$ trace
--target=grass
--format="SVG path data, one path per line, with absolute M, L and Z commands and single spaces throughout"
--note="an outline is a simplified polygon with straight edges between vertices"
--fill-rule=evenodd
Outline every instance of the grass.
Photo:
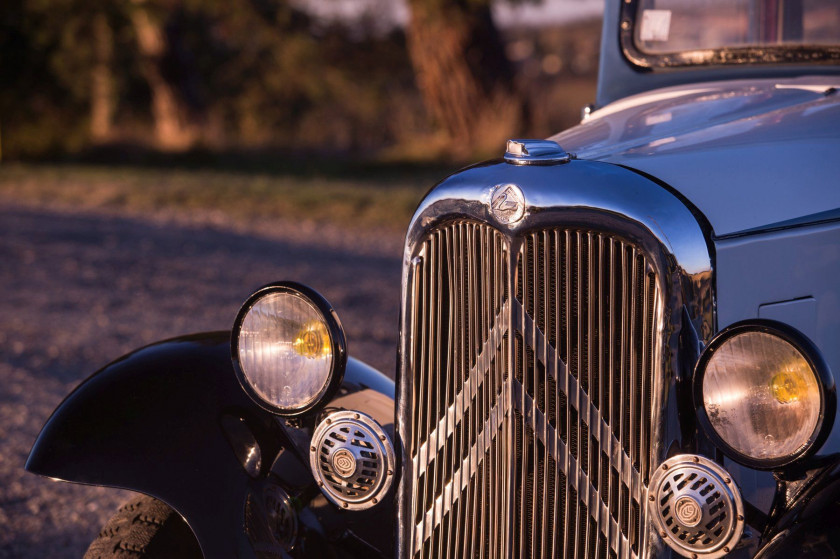
M 57 204 L 69 208 L 126 210 L 137 213 L 153 213 L 165 210 L 222 212 L 235 221 L 246 222 L 251 219 L 278 218 L 304 220 L 365 228 L 404 229 L 425 192 L 437 181 L 453 170 L 440 167 L 394 165 L 347 165 L 312 162 L 308 164 L 273 168 L 266 171 L 254 168 L 181 168 L 63 164 L 44 165 L 9 163 L 0 164 L 0 198 L 28 204 Z

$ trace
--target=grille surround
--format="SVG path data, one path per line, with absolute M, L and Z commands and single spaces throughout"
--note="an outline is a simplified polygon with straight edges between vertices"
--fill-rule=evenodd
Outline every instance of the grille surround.
M 481 557 L 511 557 L 525 540 L 512 541 L 520 531 L 512 529 L 513 505 L 512 486 L 505 486 L 490 502 L 471 507 L 485 515 L 482 531 L 447 526 L 445 518 L 460 499 L 453 487 L 464 487 L 462 494 L 480 498 L 475 479 L 483 479 L 477 451 L 468 451 L 463 461 L 469 469 L 450 468 L 441 481 L 449 486 L 429 495 L 435 503 L 426 512 L 429 527 L 422 527 L 414 506 L 418 477 L 434 469 L 424 465 L 434 449 L 451 447 L 455 435 L 445 429 L 470 406 L 454 402 L 440 418 L 438 440 L 420 449 L 413 421 L 417 405 L 414 379 L 428 379 L 435 370 L 449 383 L 448 362 L 422 363 L 416 357 L 416 346 L 427 343 L 414 320 L 420 310 L 417 277 L 423 265 L 423 245 L 433 233 L 457 222 L 471 222 L 500 234 L 506 244 L 509 263 L 504 282 L 509 295 L 499 318 L 509 324 L 527 314 L 517 308 L 514 263 L 528 234 L 554 228 L 598 232 L 620 238 L 646 256 L 657 274 L 660 292 L 656 331 L 655 372 L 659 376 L 650 399 L 655 415 L 651 422 L 661 433 L 650 437 L 650 467 L 655 467 L 665 454 L 661 440 L 679 440 L 681 436 L 674 406 L 665 407 L 665 394 L 672 389 L 681 363 L 680 347 L 686 327 L 700 343 L 707 341 L 714 327 L 711 262 L 702 227 L 683 203 L 657 185 L 626 170 L 599 163 L 574 161 L 559 168 L 516 168 L 499 163 L 475 167 L 452 177 L 433 190 L 419 208 L 407 235 L 402 288 L 403 299 L 396 425 L 402 458 L 400 488 L 398 495 L 398 557 L 433 556 L 460 556 L 465 548 Z M 664 549 L 663 544 L 646 520 L 639 530 L 645 540 L 633 550 L 624 542 L 601 546 L 584 535 L 578 549 L 563 548 L 566 557 L 587 557 L 593 548 L 608 549 L 605 557 L 658 556 Z M 523 219 L 511 227 L 495 220 L 489 210 L 491 187 L 501 181 L 515 182 L 523 191 L 527 206 Z M 590 535 L 599 532 L 618 543 L 617 527 L 596 522 L 603 507 L 595 506 L 588 515 L 595 528 L 586 527 Z M 436 530 L 448 534 L 446 542 L 456 542 L 450 549 L 440 536 L 433 550 L 415 554 L 415 542 Z M 511 348 L 503 358 L 508 372 L 514 372 L 513 329 L 490 329 L 493 336 L 509 339 L 501 346 Z M 500 437 L 497 447 L 491 446 L 498 437 L 487 435 L 488 449 L 505 457 L 516 443 L 513 436 Z M 515 417 L 506 410 L 490 414 L 490 426 L 510 432 Z M 513 400 L 512 382 L 501 382 L 497 394 L 500 399 Z M 502 480 L 517 473 L 500 461 L 496 473 Z M 481 350 L 477 361 L 492 362 L 493 358 Z M 534 413 L 525 409 L 525 423 L 531 424 Z M 525 463 L 522 471 L 531 471 L 533 464 Z M 643 492 L 634 488 L 636 501 Z M 528 524 L 529 538 L 536 531 Z M 595 189 L 592 176 L 600 177 Z M 593 499 L 594 492 L 579 497 Z M 536 343 L 540 353 L 546 344 Z M 452 353 L 448 345 L 441 354 Z M 479 337 L 487 331 L 478 327 Z M 614 463 L 627 464 L 625 458 Z

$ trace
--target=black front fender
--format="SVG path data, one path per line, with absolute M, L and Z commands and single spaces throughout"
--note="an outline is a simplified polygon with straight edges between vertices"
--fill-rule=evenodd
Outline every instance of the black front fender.
M 240 387 L 231 366 L 229 332 L 220 332 L 190 336 L 154 344 L 123 357 L 89 377 L 60 404 L 38 436 L 25 466 L 28 471 L 60 480 L 140 491 L 166 502 L 186 518 L 207 557 L 254 557 L 243 526 L 245 500 L 253 480 L 237 456 L 234 441 L 225 433 L 223 418 L 241 418 L 259 445 L 263 457 L 260 477 L 265 477 L 280 449 L 294 447 L 279 419 L 257 406 Z M 345 379 L 363 377 L 362 385 L 393 397 L 393 382 L 352 358 L 348 363 Z
M 835 457 L 833 464 L 828 466 L 809 483 L 794 499 L 776 521 L 772 523 L 765 537 L 766 543 L 755 557 L 762 559 L 786 559 L 792 557 L 807 559 L 840 558 L 840 531 L 836 528 L 840 516 L 840 461 Z

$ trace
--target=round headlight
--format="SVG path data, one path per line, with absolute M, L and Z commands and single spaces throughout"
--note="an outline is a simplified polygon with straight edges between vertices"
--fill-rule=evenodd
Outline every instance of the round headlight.
M 695 377 L 695 402 L 700 420 L 710 437 L 735 460 L 751 467 L 769 469 L 786 465 L 819 448 L 833 422 L 835 403 L 833 380 L 817 348 L 802 334 L 783 324 L 770 321 L 752 321 L 732 325 L 713 339 L 699 361 Z
M 338 318 L 329 304 L 321 295 L 305 286 L 290 282 L 280 282 L 263 287 L 248 299 L 240 311 L 234 324 L 232 344 L 232 356 L 235 370 L 244 389 L 259 404 L 270 411 L 286 415 L 294 415 L 311 410 L 334 393 L 341 381 L 346 363 L 345 338 Z

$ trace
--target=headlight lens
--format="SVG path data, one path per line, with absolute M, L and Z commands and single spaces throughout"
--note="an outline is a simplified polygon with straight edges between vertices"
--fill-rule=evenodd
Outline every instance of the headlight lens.
M 295 414 L 314 408 L 340 380 L 345 358 L 343 333 L 334 313 L 327 302 L 315 292 L 297 284 L 281 283 L 264 287 L 248 300 L 240 312 L 234 328 L 233 358 L 243 386 L 258 402 L 272 410 L 284 414 Z
M 817 441 L 826 413 L 826 384 L 833 386 L 816 349 L 804 336 L 781 325 L 771 326 L 764 322 L 755 324 L 742 324 L 726 331 L 713 340 L 700 360 L 697 371 L 699 410 L 713 431 L 731 452 L 733 458 L 756 467 L 775 467 L 789 463 L 806 453 Z

